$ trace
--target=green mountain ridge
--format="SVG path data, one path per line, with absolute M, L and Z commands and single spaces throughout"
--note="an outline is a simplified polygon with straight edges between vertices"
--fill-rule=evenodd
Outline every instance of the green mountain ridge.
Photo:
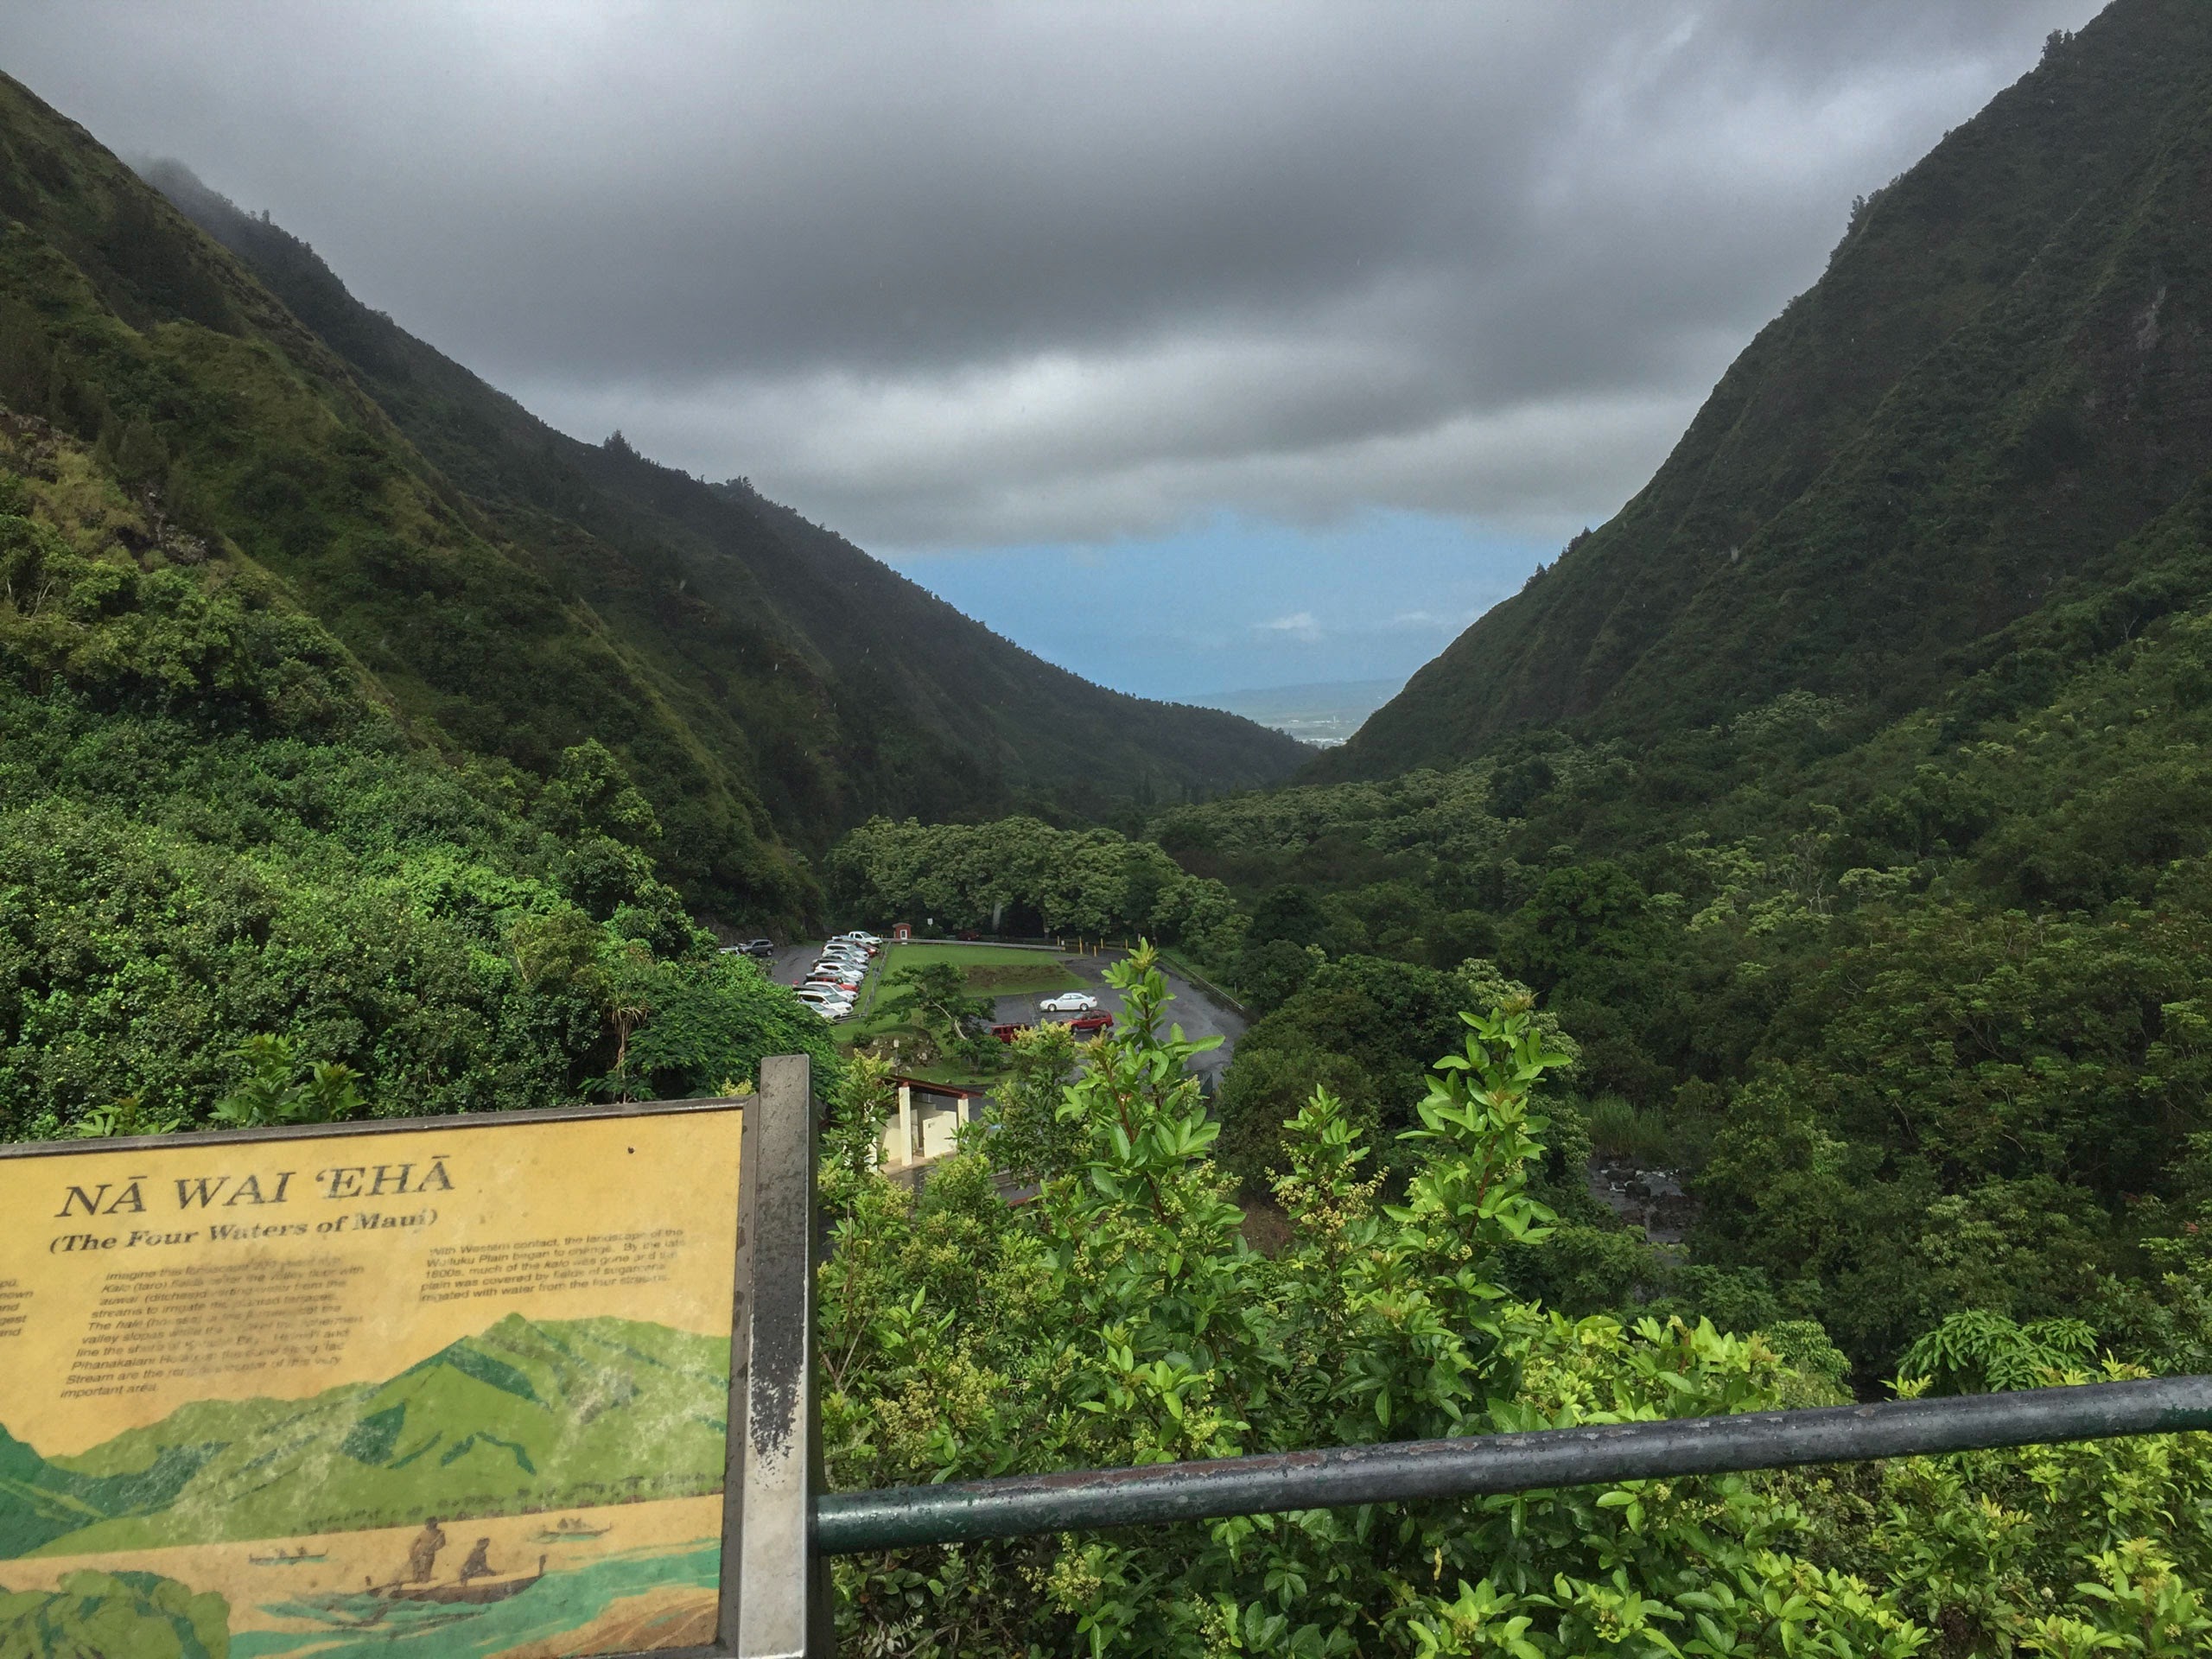
M 615 1318 L 536 1323 L 514 1314 L 382 1382 L 343 1385 L 305 1400 L 197 1401 L 82 1453 L 47 1459 L 0 1431 L 0 1555 L 60 1554 L 410 1524 L 426 1516 L 497 1514 L 718 1491 L 725 1457 L 728 1342 Z
M 950 816 L 1027 799 L 1066 798 L 1093 808 L 1141 789 L 1162 794 L 1257 785 L 1286 777 L 1303 754 L 1269 730 L 1217 711 L 1132 697 L 1090 683 L 1021 650 L 832 533 L 735 480 L 714 486 L 646 460 L 618 438 L 590 445 L 558 432 L 467 370 L 356 300 L 308 245 L 211 191 L 180 163 L 149 164 L 146 178 L 237 257 L 330 347 L 415 444 L 560 591 L 578 594 L 660 678 L 688 721 L 714 746 L 740 747 L 777 820 L 814 847 L 870 814 Z
M 2129 581 L 2128 540 L 2183 497 L 2212 465 L 2203 356 L 2212 283 L 2199 227 L 2212 217 L 2212 13 L 2185 0 L 2120 0 L 1859 210 L 1823 276 L 1764 329 L 1729 369 L 1661 470 L 1624 509 L 1470 628 L 1344 746 L 1307 767 L 1313 779 L 1368 778 L 1474 758 L 1525 728 L 1563 725 L 1586 737 L 1649 741 L 1725 719 L 1791 690 L 1849 701 L 1866 730 L 1927 703 L 2004 651 L 2006 630 L 2040 607 Z
M 808 856 L 871 810 L 974 813 L 1025 799 L 1103 805 L 1129 792 L 1209 791 L 1285 776 L 1302 753 L 1279 734 L 1219 712 L 1144 702 L 1092 686 L 1003 642 L 845 543 L 763 501 L 734 499 L 614 444 L 576 444 L 354 301 L 304 245 L 167 175 L 178 194 L 251 257 L 244 259 L 207 234 L 87 135 L 11 79 L 0 81 L 0 403 L 92 445 L 134 499 L 223 555 L 264 570 L 338 640 L 371 696 L 397 714 L 414 741 L 544 779 L 568 750 L 595 740 L 617 758 L 656 816 L 655 863 L 698 909 L 750 925 L 808 921 L 819 900 Z

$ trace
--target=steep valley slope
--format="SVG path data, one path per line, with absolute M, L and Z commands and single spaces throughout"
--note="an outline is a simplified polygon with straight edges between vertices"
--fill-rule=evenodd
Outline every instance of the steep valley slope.
M 575 443 L 353 300 L 302 245 L 168 177 L 173 188 L 252 257 L 253 267 L 206 234 L 96 142 L 13 80 L 0 81 L 0 403 L 83 441 L 156 518 L 235 553 L 327 626 L 420 742 L 543 779 L 575 746 L 594 739 L 618 758 L 656 815 L 658 867 L 701 909 L 756 924 L 807 917 L 819 901 L 810 859 L 842 827 L 873 811 L 957 816 L 1031 803 L 1081 809 L 1133 793 L 1220 790 L 1285 776 L 1305 753 L 1287 739 L 1233 716 L 1122 696 L 1039 661 L 790 512 L 653 465 L 620 443 Z
M 1519 594 L 1480 619 L 1348 742 L 1309 768 L 1315 779 L 1370 778 L 1475 758 L 1522 728 L 1564 725 L 1584 735 L 1644 740 L 1706 727 L 1792 690 L 1851 702 L 1867 731 L 1929 700 L 2003 654 L 2005 631 L 2032 611 L 2129 582 L 2128 539 L 2183 498 L 2212 464 L 2212 263 L 2202 231 L 2212 212 L 2212 11 L 2189 0 L 2120 0 L 2075 35 L 2053 40 L 2042 64 L 1856 211 L 1821 279 L 1762 331 L 1728 371 L 1657 474 L 1612 520 L 1577 540 Z
M 733 721 L 755 737 L 762 794 L 813 842 L 874 811 L 947 817 L 1024 798 L 1096 807 L 1141 790 L 1167 793 L 1259 785 L 1285 777 L 1304 754 L 1276 733 L 1212 711 L 1116 694 L 1044 662 L 946 605 L 840 537 L 735 480 L 715 486 L 646 460 L 618 436 L 589 445 L 556 431 L 463 367 L 355 299 L 308 245 L 216 194 L 177 163 L 157 163 L 147 175 L 180 209 L 232 252 L 331 348 L 420 450 L 560 588 L 576 594 L 677 688 L 687 719 L 702 725 Z M 751 718 L 754 698 L 785 706 L 782 721 Z

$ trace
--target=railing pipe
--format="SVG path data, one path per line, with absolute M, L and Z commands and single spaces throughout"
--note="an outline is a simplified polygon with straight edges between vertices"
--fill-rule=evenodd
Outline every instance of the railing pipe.
M 825 1494 L 815 1502 L 815 1545 L 826 1555 L 1052 1532 L 1135 1526 L 1389 1502 L 1450 1499 L 1643 1479 L 1759 1470 L 2158 1433 L 2212 1429 L 2212 1376 L 2190 1376 L 1986 1395 L 1350 1446 L 1196 1462 Z

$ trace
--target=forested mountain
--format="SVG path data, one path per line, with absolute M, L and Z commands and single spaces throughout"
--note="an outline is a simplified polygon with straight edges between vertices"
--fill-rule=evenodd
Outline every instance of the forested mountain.
M 1096 686 L 1010 644 L 838 537 L 734 480 L 714 486 L 646 460 L 618 437 L 588 445 L 559 433 L 468 371 L 356 300 L 309 246 L 265 219 L 247 215 L 174 162 L 149 166 L 148 176 L 182 212 L 229 249 L 334 352 L 422 453 L 560 593 L 587 604 L 616 639 L 662 679 L 673 706 L 713 750 L 745 755 L 752 780 L 779 825 L 810 846 L 872 811 L 951 817 L 1017 800 L 1064 800 L 1094 811 L 1116 798 L 1249 785 L 1285 777 L 1306 752 L 1275 732 L 1216 711 L 1135 698 Z
M 1095 879 L 1084 894 L 1108 918 L 1191 952 L 1262 1016 L 1240 1040 L 1218 1101 L 1221 1158 L 1256 1196 L 1289 1164 L 1287 1135 L 1319 1086 L 1380 1131 L 1388 1179 L 1411 1179 L 1427 1148 L 1392 1137 L 1415 1123 L 1427 1061 L 1453 1044 L 1478 986 L 1526 985 L 1580 1052 L 1553 1102 L 1555 1200 L 1573 1223 L 1514 1267 L 1518 1287 L 1572 1312 L 1683 1304 L 1738 1331 L 1815 1318 L 1870 1389 L 1950 1316 L 2075 1320 L 2100 1348 L 2148 1363 L 2201 1364 L 2212 1350 L 2192 1242 L 2212 1219 L 2212 380 L 2205 351 L 2212 270 L 2212 10 L 2122 0 L 1864 210 L 1824 280 L 1747 351 L 1649 490 L 1465 637 L 1319 770 L 1352 778 L 1166 808 L 1134 830 L 1152 844 L 1089 854 L 1099 871 L 1143 872 L 1160 851 L 1206 887 L 1203 929 L 1160 900 L 1175 883 Z M 1013 824 L 918 860 L 918 832 L 860 831 L 834 861 L 840 885 L 883 910 L 932 880 L 937 913 L 988 918 L 997 902 L 1070 903 L 1001 847 L 1037 843 L 1041 827 Z M 1687 1255 L 1663 1256 L 1586 1205 L 1584 1140 L 1682 1184 Z
M 841 1488 L 960 1479 L 2212 1369 L 2212 502 L 2203 353 L 2211 18 L 2200 3 L 2124 0 L 1856 218 L 1828 276 L 1747 352 L 1650 490 L 1449 652 L 1324 772 L 1388 773 L 1165 804 L 1142 788 L 1272 776 L 1287 746 L 1226 719 L 1113 699 L 1040 666 L 751 492 L 565 439 L 350 297 L 302 243 L 163 173 L 225 247 L 11 82 L 0 99 L 0 1138 L 41 1140 L 743 1090 L 766 1053 L 810 1052 L 824 1096 L 820 1200 L 836 1248 L 817 1300 L 824 1461 Z M 1585 1656 L 2191 1654 L 2212 1636 L 2212 1436 L 2175 1435 L 902 1549 L 838 1560 L 840 1639 L 874 1652 Z M 986 1129 L 915 1186 L 876 1167 L 899 1056 L 856 1051 L 696 919 L 809 915 L 821 839 L 870 810 L 960 816 L 1072 789 L 1128 790 L 1119 825 L 861 822 L 820 865 L 847 918 L 1151 933 L 1249 1001 L 1255 1017 L 1209 1100 L 1148 948 L 1109 968 L 1116 1023 L 1078 1051 L 1065 1027 L 959 1038 L 993 1084 Z M 187 1488 L 297 1511 L 329 1485 L 236 1464 L 201 1410 L 53 1459 L 0 1432 L 0 1546 L 46 1544 L 87 1522 L 143 1539 Z M 483 1344 L 537 1398 L 601 1387 L 572 1338 L 508 1324 L 367 1391 L 251 1409 L 296 1415 L 375 1498 L 402 1420 L 526 1449 L 543 1437 L 523 1391 L 483 1387 Z M 221 1650 L 224 1604 L 151 1575 L 84 1573 L 0 1596 L 0 1651 Z M 1687 1190 L 1669 1243 L 1617 1214 L 1592 1148 Z M 661 1420 L 715 1382 L 678 1342 L 641 1400 Z M 586 1454 L 629 1459 L 637 1426 L 614 1410 Z
M 2183 497 L 2212 463 L 2212 376 L 2205 330 L 2212 308 L 2212 10 L 2191 0 L 2120 0 L 2076 35 L 2053 41 L 2041 65 L 1854 213 L 1823 277 L 1755 338 L 1724 377 L 1656 476 L 1615 518 L 1577 540 L 1520 594 L 1479 620 L 1343 747 L 1313 763 L 1316 778 L 1375 777 L 1472 758 L 1517 728 L 1566 723 L 1583 735 L 1649 738 L 1710 724 L 1796 689 L 1848 702 L 1861 730 L 1916 707 L 2003 652 L 2005 629 L 2037 608 L 2126 583 L 2139 573 L 2128 538 Z
M 654 466 L 620 444 L 575 444 L 352 300 L 303 245 L 197 190 L 195 209 L 257 256 L 301 315 L 84 132 L 13 82 L 0 82 L 0 401 L 98 448 L 98 462 L 164 522 L 233 547 L 321 622 L 421 740 L 550 777 L 562 751 L 595 738 L 620 760 L 659 819 L 658 866 L 698 906 L 753 922 L 804 914 L 817 893 L 803 855 L 874 809 L 955 815 L 1017 804 L 1259 782 L 1282 773 L 1303 752 L 1281 735 L 1221 713 L 1144 702 L 1101 690 L 1030 657 L 796 515 Z

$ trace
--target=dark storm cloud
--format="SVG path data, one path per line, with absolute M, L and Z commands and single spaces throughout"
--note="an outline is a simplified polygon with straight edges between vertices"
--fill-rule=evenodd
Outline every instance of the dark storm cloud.
M 649 452 L 713 476 L 736 472 L 868 543 L 1095 540 L 1160 529 L 1215 508 L 1308 519 L 1373 504 L 1542 527 L 1603 515 L 1643 480 L 1730 355 L 1819 268 L 1855 194 L 1874 188 L 2033 62 L 2043 34 L 2086 20 L 2086 0 L 1711 0 L 1579 4 L 849 7 L 103 4 L 16 3 L 0 21 L 5 66 L 122 152 L 180 156 L 216 188 L 308 237 L 363 296 L 584 436 L 620 425 Z

